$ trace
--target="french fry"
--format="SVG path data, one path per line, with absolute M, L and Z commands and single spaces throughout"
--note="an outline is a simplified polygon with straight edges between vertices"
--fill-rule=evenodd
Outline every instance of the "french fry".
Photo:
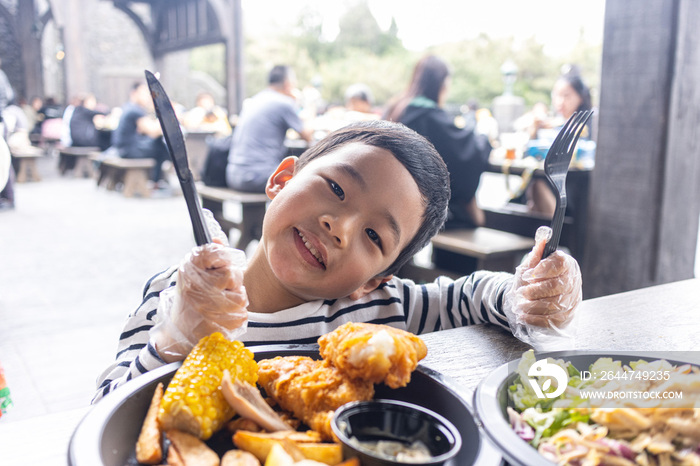
M 336 465 L 342 461 L 342 452 L 340 444 L 330 443 L 319 443 L 318 433 L 312 431 L 302 432 L 287 432 L 261 433 L 242 431 L 238 430 L 233 437 L 233 442 L 239 449 L 247 451 L 251 453 L 262 462 L 265 462 L 274 445 L 286 441 L 293 442 L 303 455 L 304 458 L 313 460 L 330 465 Z
M 242 417 L 238 417 L 226 423 L 226 428 L 232 435 L 237 431 L 241 430 L 253 432 L 261 432 L 263 429 L 253 421 Z
M 218 455 L 212 450 L 202 441 L 198 438 L 190 434 L 175 430 L 170 430 L 165 433 L 171 443 L 171 449 L 174 448 L 181 458 L 185 466 L 219 466 L 220 462 Z
M 182 457 L 174 447 L 168 449 L 167 460 L 166 462 L 168 466 L 186 466 Z
M 163 394 L 163 384 L 159 383 L 156 388 L 140 432 L 136 447 L 136 458 L 139 463 L 151 465 L 155 465 L 160 463 L 162 459 L 162 449 L 161 442 L 162 432 L 157 417 L 160 404 Z
M 261 464 L 259 460 L 255 456 L 248 452 L 241 450 L 230 450 L 225 453 L 221 460 L 221 466 L 260 466 Z
M 335 466 L 360 466 L 360 460 L 356 458 L 351 458 L 348 460 L 346 460 L 341 463 L 339 463 Z
M 290 455 L 278 441 L 274 441 L 275 443 L 271 446 L 270 452 L 265 461 L 264 466 L 293 466 L 295 462 L 291 455 Z
M 354 457 L 352 458 L 342 462 L 335 466 L 360 466 L 360 462 L 358 458 Z
M 297 445 L 307 459 L 314 460 L 329 465 L 336 465 L 342 461 L 342 448 L 340 444 L 334 443 L 298 443 Z

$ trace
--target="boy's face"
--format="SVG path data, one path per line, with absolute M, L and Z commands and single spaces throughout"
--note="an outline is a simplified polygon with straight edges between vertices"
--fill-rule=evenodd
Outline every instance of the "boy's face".
M 420 192 L 408 170 L 387 150 L 359 143 L 351 143 L 312 161 L 294 174 L 295 158 L 286 158 L 268 182 L 267 192 L 273 200 L 266 212 L 261 243 L 274 280 L 288 293 L 304 301 L 345 297 L 359 298 L 390 278 L 377 275 L 390 266 L 418 231 L 424 210 Z

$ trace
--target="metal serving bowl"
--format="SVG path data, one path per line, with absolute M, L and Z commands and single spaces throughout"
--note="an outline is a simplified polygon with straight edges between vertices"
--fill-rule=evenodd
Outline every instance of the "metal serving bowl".
M 135 445 L 153 393 L 159 381 L 166 386 L 181 363 L 172 363 L 140 376 L 112 392 L 94 406 L 78 425 L 70 441 L 68 453 L 68 464 L 72 466 L 113 466 L 136 465 L 135 454 Z M 425 407 L 445 417 L 455 425 L 462 437 L 462 446 L 455 458 L 446 464 L 450 466 L 488 466 L 501 464 L 501 456 L 490 443 L 483 440 L 465 397 L 451 381 L 435 371 L 419 366 L 412 376 L 411 382 L 404 388 L 393 390 L 381 384 L 376 386 L 376 398 L 400 400 Z M 303 345 L 279 346 L 252 347 L 257 361 L 278 356 L 306 356 L 318 358 L 318 347 Z M 215 435 L 206 443 L 220 455 L 233 447 L 230 435 Z

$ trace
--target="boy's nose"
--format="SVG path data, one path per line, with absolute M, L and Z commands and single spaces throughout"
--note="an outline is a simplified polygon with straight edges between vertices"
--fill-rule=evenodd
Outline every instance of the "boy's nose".
M 351 237 L 355 222 L 352 217 L 347 216 L 323 215 L 321 218 L 321 222 L 324 229 L 331 237 L 336 246 L 344 247 L 348 245 Z

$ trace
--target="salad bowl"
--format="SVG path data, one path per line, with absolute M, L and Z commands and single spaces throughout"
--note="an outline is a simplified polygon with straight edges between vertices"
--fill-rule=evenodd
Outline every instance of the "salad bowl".
M 520 397 L 520 406 L 534 407 L 536 402 L 533 398 L 531 390 L 523 379 L 527 377 L 519 363 L 523 359 L 518 359 L 502 365 L 489 374 L 478 386 L 474 394 L 474 408 L 476 417 L 486 436 L 499 450 L 508 464 L 515 466 L 555 466 L 555 463 L 540 454 L 525 438 L 532 438 L 515 431 L 519 426 L 512 427 L 507 408 L 514 406 L 511 394 L 517 392 Z M 535 358 L 532 352 L 525 353 L 523 357 L 530 357 L 529 364 L 548 358 L 565 361 L 578 370 L 584 372 L 596 363 L 600 364 L 601 358 L 610 358 L 614 361 L 619 361 L 623 366 L 633 364 L 636 360 L 655 361 L 662 359 L 675 366 L 690 364 L 697 366 L 700 362 L 697 353 L 677 352 L 656 353 L 630 352 L 584 352 L 563 351 L 559 352 L 538 353 Z M 561 416 L 576 416 L 575 410 L 564 409 L 565 413 Z M 577 422 L 574 417 L 568 421 Z

